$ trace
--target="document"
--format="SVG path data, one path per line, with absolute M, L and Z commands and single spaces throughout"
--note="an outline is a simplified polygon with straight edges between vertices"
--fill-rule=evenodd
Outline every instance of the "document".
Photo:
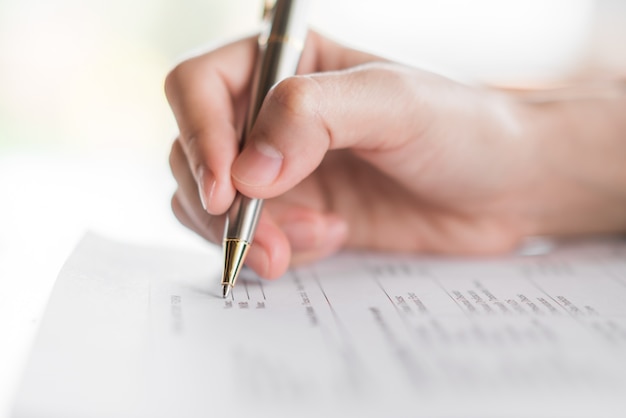
M 198 253 L 123 244 L 90 234 L 82 240 L 58 276 L 15 403 L 14 417 L 320 417 L 623 417 L 626 413 L 626 244 L 624 240 L 572 243 L 545 255 L 490 258 L 458 258 L 360 253 L 345 253 L 312 265 L 293 269 L 276 281 L 262 280 L 246 269 L 228 299 L 221 298 L 221 254 L 217 252 Z

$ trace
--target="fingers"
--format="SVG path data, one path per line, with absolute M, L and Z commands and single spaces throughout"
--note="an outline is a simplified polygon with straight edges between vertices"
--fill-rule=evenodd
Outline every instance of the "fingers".
M 239 139 L 245 113 L 256 54 L 256 38 L 250 37 L 181 63 L 168 74 L 165 84 L 165 91 L 180 131 L 180 143 L 186 156 L 190 171 L 197 185 L 202 205 L 210 214 L 220 214 L 227 210 L 233 200 L 235 192 L 230 177 L 230 168 L 239 151 Z M 310 31 L 299 70 L 304 73 L 333 70 L 363 63 L 375 59 L 372 55 L 345 48 L 315 33 Z
M 232 178 L 231 168 L 239 152 L 239 138 L 247 105 L 256 51 L 256 38 L 247 38 L 178 65 L 166 78 L 165 91 L 180 130 L 180 136 L 172 148 L 171 159 L 172 171 L 180 186 L 171 202 L 173 211 L 181 222 L 212 242 L 220 242 L 223 229 L 223 213 L 230 207 L 236 191 Z M 255 242 L 248 258 L 248 264 L 263 277 L 275 277 L 284 273 L 291 260 L 306 261 L 322 257 L 337 250 L 345 242 L 347 231 L 346 223 L 331 215 L 291 208 L 287 208 L 268 215 L 264 214 L 259 221 Z M 315 80 L 312 86 L 286 83 L 287 88 L 276 89 L 275 97 L 277 105 L 285 104 L 288 111 L 275 114 L 270 105 L 261 119 L 265 120 L 260 131 L 268 135 L 274 134 L 267 126 L 286 118 L 294 118 L 283 125 L 283 134 L 277 137 L 277 142 L 283 142 L 287 136 L 298 136 L 303 131 L 322 132 L 328 120 L 323 112 L 318 113 L 323 117 L 311 120 L 309 116 L 316 115 L 322 94 L 326 94 L 328 87 L 319 88 Z M 287 172 L 283 173 L 282 161 L 283 157 L 279 147 L 273 147 L 271 142 L 253 141 L 262 156 L 269 157 L 270 166 L 257 171 L 258 179 L 289 175 L 290 167 L 300 168 L 294 171 L 295 179 L 302 178 L 312 171 L 332 145 L 330 134 L 325 142 L 313 143 L 319 136 L 309 135 L 302 143 L 305 147 L 291 151 L 285 148 L 288 159 Z M 299 71 L 304 72 L 335 70 L 373 60 L 371 55 L 346 49 L 312 32 L 308 38 Z M 295 181 L 282 182 L 282 190 L 286 191 Z M 293 87 L 299 94 L 289 93 Z M 254 161 L 250 161 L 250 168 L 254 169 Z M 308 157 L 301 154 L 311 151 Z
M 272 201 L 268 201 L 259 221 L 254 241 L 250 249 L 247 264 L 263 277 L 272 279 L 282 276 L 290 265 L 298 265 L 326 257 L 338 251 L 345 243 L 348 231 L 347 224 L 344 220 L 333 214 L 326 214 L 304 207 L 296 207 Z
M 345 244 L 348 234 L 347 221 L 334 214 L 325 214 L 306 208 L 292 207 L 288 211 L 284 211 L 277 222 L 280 226 L 280 230 L 284 233 L 289 242 L 292 252 L 291 265 L 297 265 L 306 263 L 326 257 L 336 252 Z
M 245 194 L 253 197 L 268 198 L 281 194 L 293 187 L 315 170 L 328 150 L 344 148 L 350 148 L 358 152 L 373 152 L 377 154 L 373 163 L 380 166 L 389 165 L 395 170 L 393 159 L 386 155 L 388 151 L 397 151 L 420 131 L 423 119 L 413 115 L 416 109 L 413 77 L 403 68 L 388 64 L 378 63 L 336 72 L 288 78 L 280 83 L 268 94 L 244 149 L 233 164 L 232 175 L 235 187 Z
M 245 263 L 261 277 L 274 278 L 282 276 L 290 264 L 307 262 L 324 257 L 338 250 L 346 240 L 347 227 L 345 222 L 333 215 L 324 215 L 311 209 L 295 207 L 277 202 L 267 202 L 266 207 L 258 223 L 255 239 Z M 175 140 L 170 155 L 170 164 L 172 172 L 178 184 L 178 188 L 171 201 L 173 213 L 181 223 L 209 241 L 220 245 L 222 240 L 225 216 L 212 216 L 202 209 L 195 182 L 180 141 Z
M 217 217 L 209 214 L 203 210 L 197 190 L 197 185 L 190 169 L 180 141 L 178 139 L 174 141 L 170 154 L 170 165 L 172 173 L 178 184 L 178 188 L 172 200 L 172 210 L 181 223 L 187 227 L 193 230 L 206 239 L 215 243 L 221 242 L 221 237 L 223 233 L 224 216 Z
M 178 188 L 173 197 L 171 203 L 174 214 L 183 225 L 194 231 L 207 240 L 217 244 L 221 244 L 224 228 L 225 216 L 210 215 L 202 208 L 195 180 L 190 169 L 180 141 L 175 140 L 170 155 L 170 164 L 172 172 L 178 184 Z M 288 267 L 291 252 L 288 241 L 268 215 L 264 214 L 258 222 L 257 236 L 245 263 L 261 276 L 271 278 L 280 277 Z
M 203 56 L 186 61 L 178 65 L 168 76 L 165 83 L 165 92 L 177 122 L 180 132 L 179 142 L 185 154 L 189 169 L 198 187 L 198 193 L 204 206 L 209 213 L 216 214 L 223 213 L 231 203 L 235 192 L 230 180 L 230 167 L 238 152 L 238 127 L 241 123 L 238 110 L 244 106 L 252 72 L 256 42 L 250 38 L 216 50 Z

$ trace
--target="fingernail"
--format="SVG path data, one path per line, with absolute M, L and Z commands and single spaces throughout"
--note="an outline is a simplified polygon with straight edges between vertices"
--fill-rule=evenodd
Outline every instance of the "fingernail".
M 272 146 L 263 142 L 257 142 L 245 150 L 236 161 L 233 167 L 233 177 L 238 181 L 244 184 L 252 186 L 265 186 L 271 184 L 277 177 L 282 167 L 283 161 L 283 157 L 282 153 Z
M 206 211 L 210 204 L 215 187 L 216 181 L 214 177 L 210 171 L 203 167 L 199 169 L 198 178 L 198 184 L 200 200 L 204 210 Z

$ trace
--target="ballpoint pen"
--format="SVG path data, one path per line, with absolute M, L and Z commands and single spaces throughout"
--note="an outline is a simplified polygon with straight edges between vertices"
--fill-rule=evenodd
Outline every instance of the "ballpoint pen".
M 265 2 L 264 20 L 267 24 L 258 39 L 258 54 L 252 86 L 251 99 L 241 144 L 243 145 L 253 126 L 266 94 L 279 81 L 295 74 L 300 58 L 307 32 L 307 24 L 306 19 L 308 0 L 278 0 Z M 254 237 L 256 226 L 263 204 L 263 200 L 249 198 L 237 193 L 226 217 L 223 247 L 224 253 L 224 269 L 221 283 L 223 298 L 227 297 L 236 281 Z

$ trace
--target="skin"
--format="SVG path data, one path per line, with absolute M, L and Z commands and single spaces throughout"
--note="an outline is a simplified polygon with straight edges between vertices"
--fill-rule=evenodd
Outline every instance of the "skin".
M 296 75 L 280 82 L 268 93 L 244 149 L 238 152 L 255 57 L 256 39 L 240 40 L 179 64 L 166 78 L 165 91 L 181 133 L 172 146 L 170 165 L 178 186 L 171 203 L 175 215 L 185 225 L 213 243 L 221 244 L 225 213 L 238 190 L 246 196 L 267 199 L 246 264 L 262 277 L 280 277 L 290 265 L 308 262 L 328 256 L 342 248 L 453 254 L 493 254 L 513 250 L 526 235 L 578 235 L 626 231 L 626 98 L 610 84 L 605 90 L 561 99 L 487 88 L 466 86 L 431 73 L 399 65 L 359 51 L 348 49 L 311 31 Z

